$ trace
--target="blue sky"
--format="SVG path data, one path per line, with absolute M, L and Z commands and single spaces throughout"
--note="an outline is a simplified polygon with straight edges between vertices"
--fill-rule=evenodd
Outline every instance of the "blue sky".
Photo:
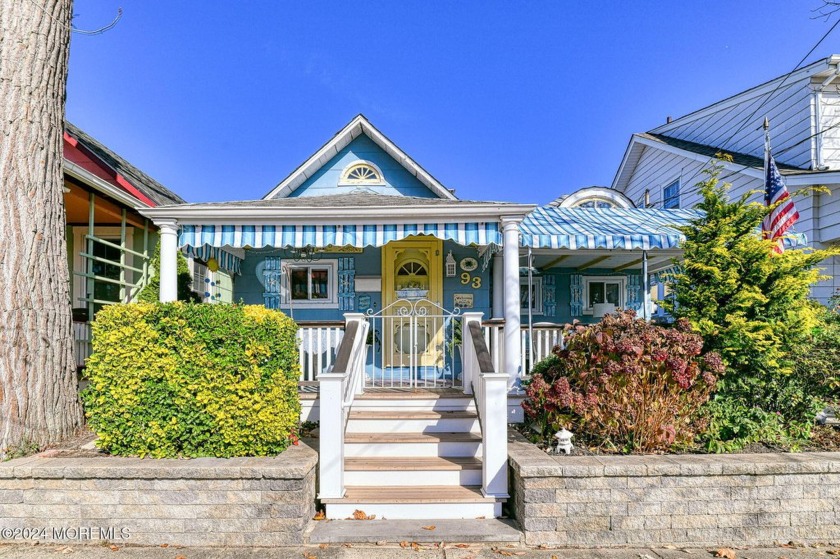
M 67 111 L 68 118 L 190 202 L 260 198 L 360 112 L 461 198 L 543 203 L 584 186 L 610 184 L 632 133 L 653 129 L 669 115 L 677 117 L 789 71 L 836 20 L 813 19 L 820 0 L 744 0 L 553 2 L 449 2 L 427 1 L 303 2 L 253 1 L 151 2 L 147 0 L 75 0 L 75 27 L 92 30 L 110 22 L 122 6 L 125 15 L 114 29 L 98 36 L 72 36 Z M 839 29 L 809 59 L 840 53 Z

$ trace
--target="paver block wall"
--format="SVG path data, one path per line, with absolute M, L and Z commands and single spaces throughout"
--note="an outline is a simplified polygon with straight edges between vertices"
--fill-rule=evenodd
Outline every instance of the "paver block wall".
M 0 463 L 0 543 L 30 541 L 76 543 L 111 541 L 118 544 L 149 545 L 192 545 L 215 546 L 242 545 L 267 546 L 301 544 L 304 533 L 314 513 L 317 452 L 302 444 L 290 448 L 276 458 L 255 458 L 164 460 L 107 457 L 95 458 L 48 458 L 36 456 Z
M 572 546 L 614 546 L 648 544 L 703 545 L 759 545 L 793 541 L 808 542 L 840 542 L 840 453 L 701 455 L 660 456 L 601 456 L 597 457 L 551 456 L 515 435 L 509 444 L 513 508 L 529 545 Z

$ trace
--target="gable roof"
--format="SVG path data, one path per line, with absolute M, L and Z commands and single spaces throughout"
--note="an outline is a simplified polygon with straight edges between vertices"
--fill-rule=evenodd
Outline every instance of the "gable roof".
M 830 67 L 840 63 L 840 55 L 832 55 L 816 61 L 794 71 L 777 77 L 741 92 L 735 94 L 697 110 L 672 120 L 651 130 L 652 133 L 667 135 L 668 131 L 681 127 L 688 121 L 694 121 L 706 115 L 740 103 L 747 99 L 770 93 L 782 85 L 788 86 L 800 80 L 817 77 L 826 77 L 835 70 Z
M 145 198 L 149 200 L 155 205 L 161 205 L 185 203 L 185 200 L 143 172 L 100 142 L 67 120 L 65 126 L 65 133 L 78 142 L 86 151 L 97 159 L 115 174 L 114 178 L 119 183 L 121 178 L 126 181 L 142 195 L 131 194 L 144 205 L 149 205 Z
M 449 190 L 445 187 L 375 127 L 371 123 L 364 115 L 360 114 L 353 119 L 332 138 L 274 188 L 263 197 L 263 199 L 280 198 L 286 198 L 326 164 L 354 139 L 360 135 L 364 134 L 428 188 L 440 198 L 453 200 L 458 198 Z

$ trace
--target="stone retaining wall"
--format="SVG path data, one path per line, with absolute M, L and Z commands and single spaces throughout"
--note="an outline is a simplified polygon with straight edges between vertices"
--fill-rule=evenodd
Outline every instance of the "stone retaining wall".
M 276 458 L 255 458 L 163 460 L 107 457 L 89 458 L 50 458 L 35 456 L 0 463 L 0 543 L 31 541 L 77 543 L 111 541 L 118 544 L 223 546 L 230 545 L 275 546 L 302 543 L 305 530 L 314 514 L 317 453 L 303 444 L 290 448 Z
M 605 546 L 673 544 L 678 545 L 768 545 L 778 541 L 823 542 L 840 542 L 840 453 L 765 454 L 598 457 L 549 456 L 516 434 L 509 443 L 513 510 L 524 531 L 526 544 L 560 546 Z

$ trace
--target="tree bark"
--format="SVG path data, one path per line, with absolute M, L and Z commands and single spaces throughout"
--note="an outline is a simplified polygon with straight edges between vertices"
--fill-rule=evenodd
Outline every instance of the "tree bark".
M 0 144 L 0 371 L 0 459 L 20 449 L 43 447 L 75 433 L 82 424 L 82 411 L 78 396 L 73 347 L 62 174 L 64 115 L 72 0 L 0 0 Z

